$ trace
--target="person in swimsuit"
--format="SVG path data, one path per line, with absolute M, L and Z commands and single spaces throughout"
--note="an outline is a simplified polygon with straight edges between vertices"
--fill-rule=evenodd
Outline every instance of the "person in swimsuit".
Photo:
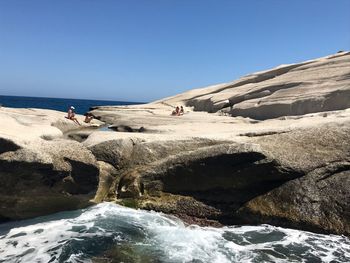
M 68 114 L 67 112 L 68 116 L 66 118 L 71 120 L 78 124 L 79 125 L 81 125 L 75 116 L 75 109 L 72 105 L 68 110 Z
M 171 115 L 175 116 L 179 116 L 180 110 L 180 109 L 177 105 L 176 108 L 172 113 Z

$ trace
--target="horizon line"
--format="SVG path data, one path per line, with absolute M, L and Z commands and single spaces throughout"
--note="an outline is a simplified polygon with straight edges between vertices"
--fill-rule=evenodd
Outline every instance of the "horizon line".
M 87 100 L 97 101 L 116 102 L 131 103 L 142 104 L 146 104 L 150 102 L 131 101 L 121 100 L 97 99 L 79 98 L 69 98 L 55 97 L 37 96 L 30 96 L 24 95 L 26 96 L 14 95 L 8 95 L 0 94 L 0 97 L 7 97 L 32 98 L 52 99 L 58 99 L 75 100 Z

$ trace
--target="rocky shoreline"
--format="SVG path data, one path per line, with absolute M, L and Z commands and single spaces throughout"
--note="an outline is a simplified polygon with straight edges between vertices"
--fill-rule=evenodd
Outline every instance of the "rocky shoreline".
M 191 91 L 148 104 L 116 107 L 95 107 L 91 112 L 96 118 L 91 125 L 80 127 L 63 117 L 65 113 L 49 110 L 0 108 L 0 221 L 23 219 L 83 207 L 103 201 L 112 201 L 128 206 L 158 211 L 179 216 L 187 222 L 204 225 L 257 224 L 263 223 L 318 232 L 350 235 L 350 52 L 343 52 L 334 55 L 293 65 L 286 65 L 270 70 L 249 75 L 231 83 L 225 83 Z M 181 116 L 170 116 L 171 111 L 178 105 L 185 106 L 185 114 Z M 96 126 L 111 124 L 113 131 L 99 130 Z

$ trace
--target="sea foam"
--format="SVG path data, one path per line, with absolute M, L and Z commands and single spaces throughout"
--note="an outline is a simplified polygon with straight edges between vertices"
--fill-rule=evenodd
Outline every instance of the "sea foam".
M 187 226 L 178 219 L 159 213 L 132 209 L 109 203 L 103 203 L 87 209 L 69 212 L 58 213 L 54 215 L 0 225 L 0 262 L 92 262 L 101 257 L 105 258 L 111 255 L 108 251 L 115 251 L 120 254 L 127 248 L 127 253 L 133 254 L 134 258 L 146 258 L 150 262 L 243 262 L 350 262 L 350 241 L 347 237 L 332 235 L 324 235 L 266 225 L 254 226 L 237 226 L 218 228 L 209 227 Z

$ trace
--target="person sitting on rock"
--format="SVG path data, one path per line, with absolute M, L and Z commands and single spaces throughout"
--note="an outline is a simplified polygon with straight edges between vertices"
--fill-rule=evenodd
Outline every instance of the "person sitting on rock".
M 90 123 L 93 118 L 94 118 L 92 114 L 91 113 L 87 113 L 85 114 L 85 118 L 84 122 L 86 123 Z
M 73 121 L 79 125 L 81 125 L 75 116 L 75 109 L 72 105 L 68 110 L 68 116 L 66 118 L 71 120 Z
M 180 108 L 179 115 L 184 115 L 184 109 L 182 105 Z
M 172 113 L 173 116 L 179 116 L 180 112 L 180 109 L 177 105 L 176 108 Z

